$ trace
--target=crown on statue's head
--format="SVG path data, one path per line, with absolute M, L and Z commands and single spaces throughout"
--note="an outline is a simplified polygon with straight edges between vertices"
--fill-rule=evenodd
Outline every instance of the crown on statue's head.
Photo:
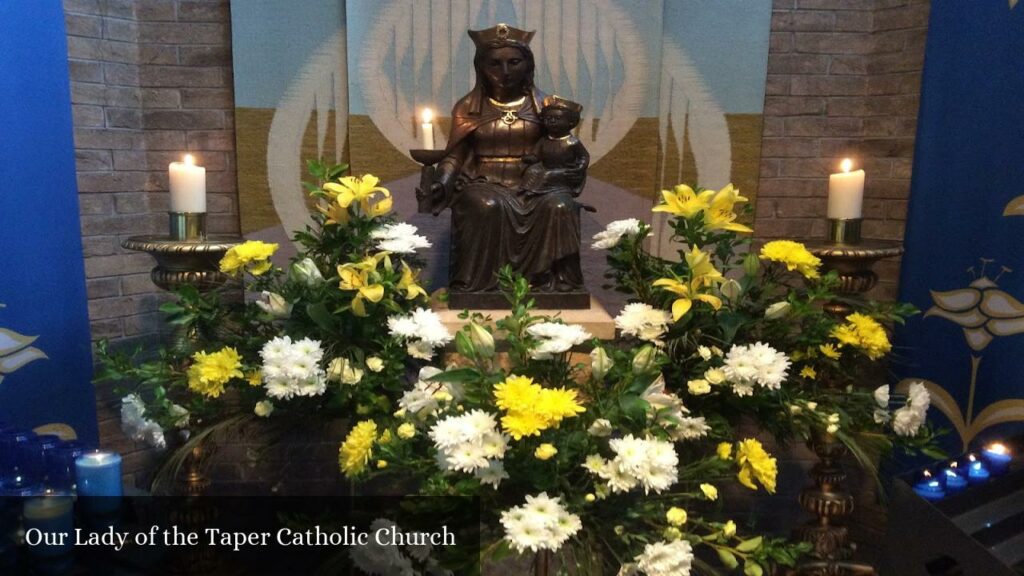
M 480 30 L 469 30 L 468 34 L 478 48 L 506 42 L 528 45 L 536 31 L 526 31 L 512 27 L 504 23 L 500 23 L 492 28 Z
M 583 109 L 583 105 L 557 95 L 550 95 L 545 97 L 542 103 L 542 108 L 560 108 L 572 111 L 577 114 L 581 113 Z

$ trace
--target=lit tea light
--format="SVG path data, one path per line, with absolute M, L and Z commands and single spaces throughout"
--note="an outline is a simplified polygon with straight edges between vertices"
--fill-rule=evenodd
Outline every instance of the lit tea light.
M 976 454 L 971 453 L 966 456 L 966 465 L 968 472 L 968 480 L 969 484 L 974 485 L 984 483 L 990 478 L 991 474 L 988 468 L 982 460 L 980 460 Z
M 924 470 L 919 476 L 918 480 L 914 486 L 913 489 L 918 495 L 927 500 L 932 501 L 940 500 L 945 497 L 945 491 L 942 478 L 935 476 L 930 470 Z
M 951 493 L 959 492 L 967 488 L 968 484 L 968 480 L 963 469 L 959 467 L 958 462 L 952 461 L 943 471 L 945 476 L 946 490 Z
M 982 450 L 982 456 L 986 463 L 992 476 L 999 476 L 1005 474 L 1009 469 L 1012 458 L 1011 452 L 1007 446 L 999 441 L 988 445 Z

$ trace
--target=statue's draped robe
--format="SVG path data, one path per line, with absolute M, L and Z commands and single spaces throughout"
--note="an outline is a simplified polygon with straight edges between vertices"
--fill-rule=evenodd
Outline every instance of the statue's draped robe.
M 543 135 L 537 104 L 544 96 L 535 90 L 515 109 L 516 119 L 511 125 L 501 120 L 504 112 L 483 97 L 482 91 L 474 90 L 454 106 L 452 135 L 446 157 L 439 164 L 438 169 L 449 177 L 447 194 L 452 194 L 453 234 L 450 280 L 450 289 L 458 291 L 494 290 L 497 286 L 496 272 L 507 263 L 533 283 L 542 288 L 559 283 L 582 287 L 582 276 L 579 270 L 579 215 L 578 208 L 569 189 L 552 190 L 540 195 L 527 194 L 520 188 L 524 166 L 522 157 L 533 152 L 534 146 Z

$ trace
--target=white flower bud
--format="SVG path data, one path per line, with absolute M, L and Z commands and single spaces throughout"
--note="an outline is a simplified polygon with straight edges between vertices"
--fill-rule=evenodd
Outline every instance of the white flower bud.
M 268 314 L 276 318 L 286 318 L 290 316 L 292 310 L 293 304 L 289 302 L 281 295 L 273 292 L 263 291 L 260 299 L 256 300 L 255 304 Z
M 789 313 L 791 306 L 789 302 L 785 301 L 781 301 L 772 304 L 766 308 L 764 315 L 765 318 L 769 320 L 775 320 L 783 318 Z
M 299 282 L 311 287 L 316 286 L 324 282 L 324 278 L 315 263 L 309 257 L 292 264 L 291 269 L 292 278 Z
M 723 283 L 722 283 L 719 290 L 722 296 L 730 300 L 734 300 L 740 296 L 742 292 L 742 287 L 735 279 L 728 279 Z
M 643 347 L 634 357 L 632 363 L 632 369 L 635 374 L 641 374 L 652 371 L 656 366 L 656 360 L 657 354 L 656 349 L 652 346 L 648 345 Z
M 381 372 L 385 368 L 384 361 L 380 358 L 375 356 L 371 356 L 366 359 L 367 368 L 371 371 L 375 373 Z
M 495 342 L 492 334 L 487 329 L 474 322 L 469 325 L 470 333 L 470 340 L 476 352 L 480 357 L 487 358 L 493 357 L 495 350 Z
M 613 366 L 614 363 L 602 347 L 596 347 L 590 354 L 592 360 L 591 365 L 591 373 L 594 379 L 599 380 L 603 379 Z
M 274 405 L 269 401 L 261 401 L 256 403 L 254 410 L 255 415 L 262 417 L 268 417 L 274 410 Z

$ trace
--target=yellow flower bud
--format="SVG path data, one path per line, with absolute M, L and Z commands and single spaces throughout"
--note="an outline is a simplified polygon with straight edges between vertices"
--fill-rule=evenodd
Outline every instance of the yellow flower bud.
M 384 368 L 384 361 L 380 358 L 375 356 L 371 356 L 366 359 L 366 364 L 368 369 L 375 373 L 381 372 Z
M 687 522 L 688 518 L 687 512 L 683 509 L 676 507 L 671 507 L 666 513 L 666 520 L 673 526 L 681 526 Z
M 548 443 L 541 444 L 536 450 L 534 454 L 536 458 L 540 460 L 545 461 L 551 458 L 556 455 L 558 451 L 552 444 Z
M 388 462 L 384 460 L 378 460 L 376 465 L 378 469 L 383 469 L 387 468 L 388 464 Z
M 713 501 L 717 500 L 718 496 L 718 489 L 713 485 L 704 483 L 699 486 L 701 490 L 707 499 Z
M 736 524 L 730 520 L 725 523 L 723 527 L 722 532 L 725 537 L 733 537 L 736 533 Z
M 732 451 L 733 447 L 731 443 L 723 442 L 718 444 L 716 451 L 718 457 L 723 460 L 727 460 L 731 458 Z
M 678 528 L 674 527 L 668 527 L 663 531 L 663 535 L 665 539 L 669 541 L 673 541 L 677 540 L 682 537 L 682 532 Z
M 585 497 L 585 501 L 589 503 L 591 503 L 595 501 L 596 500 L 596 496 L 592 493 L 588 493 Z
M 408 440 L 414 437 L 416 433 L 416 429 L 414 425 L 410 423 L 404 423 L 398 427 L 397 431 L 397 435 L 402 439 Z

